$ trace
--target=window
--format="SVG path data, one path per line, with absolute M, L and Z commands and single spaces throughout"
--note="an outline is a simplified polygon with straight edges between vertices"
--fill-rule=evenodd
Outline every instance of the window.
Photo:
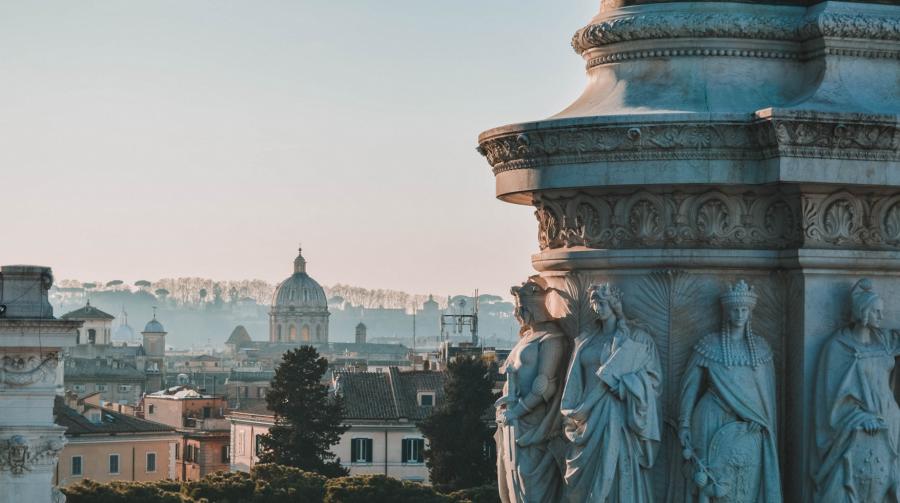
M 82 384 L 77 384 L 73 385 L 73 390 L 76 392 L 81 393 L 85 391 L 85 386 Z
M 265 453 L 265 448 L 263 444 L 264 443 L 260 441 L 262 436 L 263 435 L 256 435 L 255 438 L 255 452 L 257 457 L 259 457 L 264 451 Z
M 221 449 L 221 462 L 224 463 L 228 463 L 229 461 L 229 447 L 231 447 L 227 445 L 223 445 Z
M 249 396 L 248 386 L 239 386 L 239 396 L 243 398 L 248 398 Z
M 95 344 L 96 342 L 96 330 L 94 329 L 89 329 L 88 332 L 88 340 L 89 344 Z
M 419 406 L 430 407 L 434 406 L 435 393 L 431 392 L 423 392 L 419 394 Z
M 149 404 L 148 407 L 148 412 L 151 416 L 152 415 L 155 413 L 155 405 L 151 404 Z
M 266 397 L 267 388 L 265 387 L 260 387 L 258 388 L 257 389 L 257 398 L 262 399 Z
M 119 474 L 119 454 L 110 454 L 108 462 L 109 474 Z
M 176 460 L 180 460 L 181 459 L 180 452 L 180 443 L 176 443 L 178 444 L 175 444 L 175 458 Z
M 131 391 L 131 385 L 119 385 L 118 387 L 118 391 L 121 392 L 127 392 Z
M 80 344 L 80 330 L 76 330 L 76 344 Z
M 369 438 L 353 438 L 351 441 L 351 463 L 372 463 L 373 440 Z
M 146 472 L 156 472 L 156 453 L 152 452 L 148 452 L 146 455 Z
M 81 476 L 83 473 L 83 469 L 82 456 L 72 456 L 71 461 L 71 476 Z
M 102 392 L 106 392 L 108 387 L 107 386 L 106 384 L 97 384 L 97 391 Z
M 424 439 L 418 438 L 408 438 L 402 440 L 402 463 L 424 463 Z
M 203 417 L 204 419 L 212 417 L 211 416 L 211 407 L 203 407 Z

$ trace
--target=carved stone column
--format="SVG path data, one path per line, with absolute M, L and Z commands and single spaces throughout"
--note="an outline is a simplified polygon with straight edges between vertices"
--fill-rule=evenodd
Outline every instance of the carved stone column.
M 54 488 L 54 474 L 59 454 L 65 445 L 64 428 L 54 424 L 53 406 L 59 381 L 60 353 L 63 348 L 74 344 L 76 330 L 83 322 L 54 319 L 47 293 L 53 281 L 50 268 L 30 266 L 3 266 L 0 270 L 0 503 L 41 502 L 57 501 L 61 495 Z
M 498 199 L 536 207 L 539 251 L 531 257 L 534 267 L 563 292 L 555 307 L 571 337 L 590 319 L 585 290 L 591 282 L 611 281 L 625 292 L 629 314 L 645 322 L 659 349 L 664 373 L 664 451 L 656 463 L 655 488 L 670 501 L 682 501 L 675 464 L 681 462 L 674 427 L 680 378 L 692 346 L 704 335 L 718 330 L 717 295 L 740 277 L 753 284 L 760 297 L 753 318 L 754 332 L 768 340 L 775 354 L 779 407 L 779 444 L 785 501 L 812 501 L 810 470 L 813 377 L 821 344 L 846 319 L 848 289 L 861 275 L 871 276 L 887 301 L 886 326 L 900 327 L 900 16 L 896 2 L 682 2 L 607 0 L 589 24 L 576 32 L 571 45 L 586 62 L 588 85 L 571 106 L 547 120 L 497 127 L 479 135 L 479 149 L 494 170 Z

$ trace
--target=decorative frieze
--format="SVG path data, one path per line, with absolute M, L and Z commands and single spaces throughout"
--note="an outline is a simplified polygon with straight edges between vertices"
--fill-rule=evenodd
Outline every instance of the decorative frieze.
M 54 384 L 56 377 L 56 371 L 59 361 L 57 352 L 50 352 L 42 355 L 36 354 L 7 354 L 0 358 L 0 385 L 15 386 L 26 386 L 36 384 Z
M 759 118 L 746 122 L 714 122 L 642 123 L 629 125 L 601 124 L 572 125 L 536 130 L 507 131 L 485 136 L 480 141 L 479 150 L 493 167 L 494 174 L 516 169 L 538 168 L 543 166 L 606 162 L 658 160 L 762 160 L 780 157 L 821 158 L 879 161 L 900 160 L 900 127 L 895 119 L 883 116 L 860 117 L 856 114 L 850 120 L 835 116 L 808 116 L 793 114 Z
M 856 13 L 844 13 L 826 12 L 810 16 L 758 15 L 736 12 L 700 13 L 674 12 L 627 15 L 608 19 L 585 26 L 574 34 L 571 44 L 576 53 L 581 54 L 588 50 L 623 42 L 658 39 L 717 38 L 791 42 L 798 43 L 822 37 L 893 41 L 900 41 L 900 17 L 879 16 Z
M 702 248 L 709 247 L 742 249 L 841 248 L 887 250 L 900 250 L 900 193 L 859 193 L 844 191 L 829 193 L 796 193 L 771 188 L 742 191 L 736 189 L 727 191 L 713 190 L 695 193 L 642 190 L 633 194 L 569 192 L 538 194 L 534 201 L 539 230 L 538 238 L 541 249 L 584 247 L 600 249 L 619 248 Z

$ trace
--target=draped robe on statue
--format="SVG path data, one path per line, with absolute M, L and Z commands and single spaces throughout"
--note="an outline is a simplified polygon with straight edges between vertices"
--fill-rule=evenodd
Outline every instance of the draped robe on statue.
M 566 458 L 566 495 L 570 502 L 629 503 L 652 503 L 653 499 L 649 477 L 660 438 L 660 426 L 658 412 L 661 370 L 655 343 L 647 333 L 634 329 L 624 334 L 620 327 L 614 334 L 588 333 L 578 337 L 566 380 L 561 406 L 564 416 L 574 412 L 586 416 L 583 421 L 567 417 L 566 435 L 571 442 Z
M 815 432 L 818 460 L 813 465 L 812 475 L 816 484 L 816 502 L 828 503 L 900 501 L 900 462 L 898 458 L 898 443 L 900 439 L 900 412 L 889 380 L 899 351 L 896 334 L 889 338 L 880 330 L 875 330 L 872 345 L 858 342 L 848 327 L 835 333 L 822 350 L 817 371 Z M 873 434 L 864 431 L 864 424 L 874 418 L 880 418 L 882 428 Z
M 557 390 L 552 399 L 535 406 L 532 411 L 516 419 L 515 428 L 500 425 L 495 435 L 497 447 L 498 482 L 502 502 L 537 503 L 559 501 L 562 491 L 561 461 L 562 457 L 561 420 L 559 409 L 564 363 L 558 365 L 556 379 Z M 564 332 L 531 331 L 520 339 L 510 353 L 502 370 L 508 377 L 501 401 L 507 400 L 512 404 L 528 395 L 535 377 L 544 369 L 563 358 L 567 346 Z M 557 343 L 551 352 L 541 345 L 552 341 Z M 519 379 L 517 389 L 510 390 L 510 379 Z M 509 445 L 511 432 L 515 432 L 515 446 Z M 544 358 L 557 360 L 548 362 Z M 511 470 L 515 476 L 508 476 Z
M 685 426 L 689 419 L 692 445 L 695 454 L 722 484 L 727 492 L 714 501 L 733 502 L 777 503 L 782 501 L 777 445 L 777 436 L 774 365 L 771 351 L 764 339 L 754 335 L 754 344 L 759 353 L 757 367 L 752 367 L 748 354 L 730 366 L 726 366 L 720 334 L 711 334 L 702 339 L 695 347 L 682 379 L 680 423 Z M 686 501 L 697 501 L 699 493 L 691 480 L 687 485 Z M 758 432 L 747 427 L 751 422 L 759 426 Z M 692 477 L 695 466 L 687 474 Z

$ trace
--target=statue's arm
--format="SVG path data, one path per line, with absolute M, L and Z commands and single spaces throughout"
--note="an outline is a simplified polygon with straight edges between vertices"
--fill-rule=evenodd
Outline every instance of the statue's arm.
M 689 364 L 682 379 L 682 384 L 679 407 L 679 416 L 678 420 L 679 430 L 679 438 L 685 448 L 690 447 L 690 441 L 691 419 L 695 405 L 701 391 L 703 372 L 703 367 L 697 364 L 695 355 Z
M 538 374 L 532 384 L 531 389 L 527 395 L 521 399 L 517 407 L 521 407 L 526 413 L 544 402 L 550 402 L 557 391 L 559 386 L 558 377 L 564 354 L 565 344 L 563 337 L 556 337 L 543 342 L 540 346 L 538 362 Z

